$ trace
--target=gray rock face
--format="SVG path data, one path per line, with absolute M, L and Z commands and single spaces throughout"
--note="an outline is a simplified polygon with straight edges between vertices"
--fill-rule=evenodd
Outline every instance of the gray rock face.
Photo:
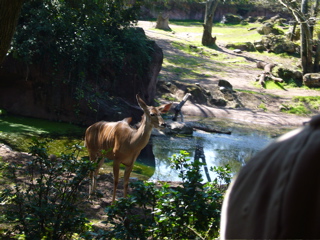
M 303 76 L 303 84 L 309 87 L 320 87 L 320 74 L 318 73 L 308 73 Z

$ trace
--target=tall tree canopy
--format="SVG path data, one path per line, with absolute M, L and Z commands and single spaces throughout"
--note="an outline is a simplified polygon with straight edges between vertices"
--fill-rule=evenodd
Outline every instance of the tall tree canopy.
M 24 0 L 1 0 L 0 3 L 0 64 L 2 63 L 6 55 L 11 43 L 12 38 L 14 34 L 20 13 L 21 8 L 23 4 Z
M 60 0 L 29 0 L 24 4 L 15 37 L 14 36 L 12 53 L 15 57 L 22 60 L 28 64 L 41 63 L 49 63 L 49 68 L 54 71 L 53 74 L 60 74 L 60 77 L 66 81 L 79 80 L 87 78 L 98 78 L 103 66 L 109 65 L 110 70 L 109 74 L 114 74 L 115 68 L 121 68 L 129 54 L 133 58 L 138 57 L 131 62 L 138 68 L 142 68 L 148 58 L 148 51 L 147 42 L 142 38 L 137 45 L 137 41 L 140 35 L 133 32 L 136 30 L 129 27 L 138 21 L 139 6 L 128 7 L 120 1 L 106 0 L 70 0 L 66 1 Z

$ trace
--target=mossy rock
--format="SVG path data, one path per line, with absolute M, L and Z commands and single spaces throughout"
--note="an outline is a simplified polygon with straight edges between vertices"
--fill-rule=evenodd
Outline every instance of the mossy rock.
M 240 24 L 243 20 L 243 18 L 241 16 L 232 14 L 225 14 L 222 19 L 221 23 L 230 24 Z
M 271 34 L 278 35 L 284 35 L 284 31 L 280 28 L 276 26 L 274 26 L 276 25 L 270 22 L 265 22 L 262 26 L 257 29 L 257 32 L 262 35 L 267 35 Z
M 237 42 L 235 43 L 230 43 L 226 44 L 226 46 L 225 47 L 229 49 L 239 49 L 243 51 L 255 51 L 255 47 L 254 47 L 253 43 L 249 42 Z
M 296 44 L 288 40 L 283 36 L 281 36 L 273 34 L 270 34 L 266 36 L 263 36 L 262 41 L 265 48 L 277 54 L 286 52 L 287 53 L 295 53 L 299 51 L 299 46 Z
M 187 88 L 187 92 L 188 92 L 192 94 L 192 98 L 191 101 L 192 101 L 199 104 L 207 104 L 207 96 L 206 96 L 207 94 L 202 91 L 199 87 L 189 87 Z

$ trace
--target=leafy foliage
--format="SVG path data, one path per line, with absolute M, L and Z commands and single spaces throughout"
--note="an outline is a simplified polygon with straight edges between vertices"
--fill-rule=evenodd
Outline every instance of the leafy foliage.
M 0 222 L 7 224 L 9 227 L 6 232 L 9 235 L 12 230 L 17 235 L 24 236 L 25 239 L 71 239 L 71 236 L 76 233 L 81 234 L 85 239 L 87 233 L 90 229 L 89 223 L 81 209 L 85 198 L 80 193 L 79 189 L 83 188 L 84 180 L 88 173 L 95 166 L 87 159 L 78 160 L 79 146 L 71 154 L 62 154 L 60 159 L 52 156 L 48 156 L 47 149 L 47 141 L 41 141 L 35 140 L 35 144 L 29 149 L 33 157 L 28 163 L 5 164 L 1 166 L 1 170 L 6 174 L 2 174 L 8 178 L 14 183 L 1 191 L 0 196 L 2 217 Z
M 229 167 L 215 167 L 214 171 L 217 173 L 216 179 L 212 182 L 201 184 L 202 178 L 200 169 L 203 164 L 198 161 L 191 162 L 186 151 L 181 151 L 181 153 L 172 157 L 172 167 L 180 171 L 180 176 L 183 180 L 181 186 L 173 188 L 166 183 L 156 187 L 156 183 L 146 182 L 136 182 L 130 185 L 134 188 L 133 193 L 128 199 L 121 199 L 111 206 L 106 209 L 108 217 L 105 223 L 112 226 L 108 231 L 104 232 L 103 237 L 110 239 L 147 239 L 151 237 L 154 239 L 192 239 L 197 238 L 206 239 L 210 239 L 218 236 L 220 220 L 220 211 L 224 193 L 230 181 L 230 171 Z
M 73 90 L 79 99 L 83 98 L 83 91 L 87 86 L 88 81 L 98 82 L 107 80 L 111 82 L 116 80 L 118 74 L 127 65 L 142 72 L 150 60 L 150 42 L 141 31 L 131 28 L 137 21 L 139 10 L 139 3 L 129 7 L 124 5 L 123 1 L 106 0 L 102 1 L 91 1 L 87 0 L 71 1 L 31 0 L 25 2 L 13 44 L 12 52 L 14 56 L 23 60 L 28 64 L 40 64 L 42 72 L 56 81 L 60 80 L 64 83 L 73 83 Z

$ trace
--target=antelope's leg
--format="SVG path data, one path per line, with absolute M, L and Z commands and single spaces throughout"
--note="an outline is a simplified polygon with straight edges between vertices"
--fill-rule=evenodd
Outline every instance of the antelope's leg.
M 93 190 L 94 186 L 95 180 L 94 172 L 96 171 L 91 171 L 90 174 L 91 183 L 89 185 L 89 195 L 91 195 L 93 193 L 94 189 Z
M 92 194 L 94 190 L 95 180 L 95 171 L 90 171 L 90 176 L 89 174 L 91 182 L 89 185 L 89 195 L 91 195 Z M 95 161 L 96 157 L 96 153 L 92 151 L 91 152 L 88 148 L 89 152 L 89 157 L 90 161 L 93 161 L 91 162 Z
M 114 182 L 113 193 L 112 202 L 114 202 L 115 201 L 116 191 L 118 184 L 119 178 L 119 174 L 120 162 L 119 162 L 115 160 L 114 159 L 113 168 Z
M 95 170 L 91 172 L 90 171 L 91 185 L 91 189 L 89 185 L 89 194 L 91 194 L 96 190 L 97 184 L 97 179 L 99 171 L 99 170 L 103 164 L 104 163 L 104 159 L 103 157 L 101 158 L 96 158 L 98 159 L 95 161 L 99 161 L 97 166 Z
M 133 167 L 133 163 L 131 166 L 126 166 L 124 176 L 124 197 L 128 196 L 127 195 L 127 191 L 129 182 L 130 175 L 132 171 Z

